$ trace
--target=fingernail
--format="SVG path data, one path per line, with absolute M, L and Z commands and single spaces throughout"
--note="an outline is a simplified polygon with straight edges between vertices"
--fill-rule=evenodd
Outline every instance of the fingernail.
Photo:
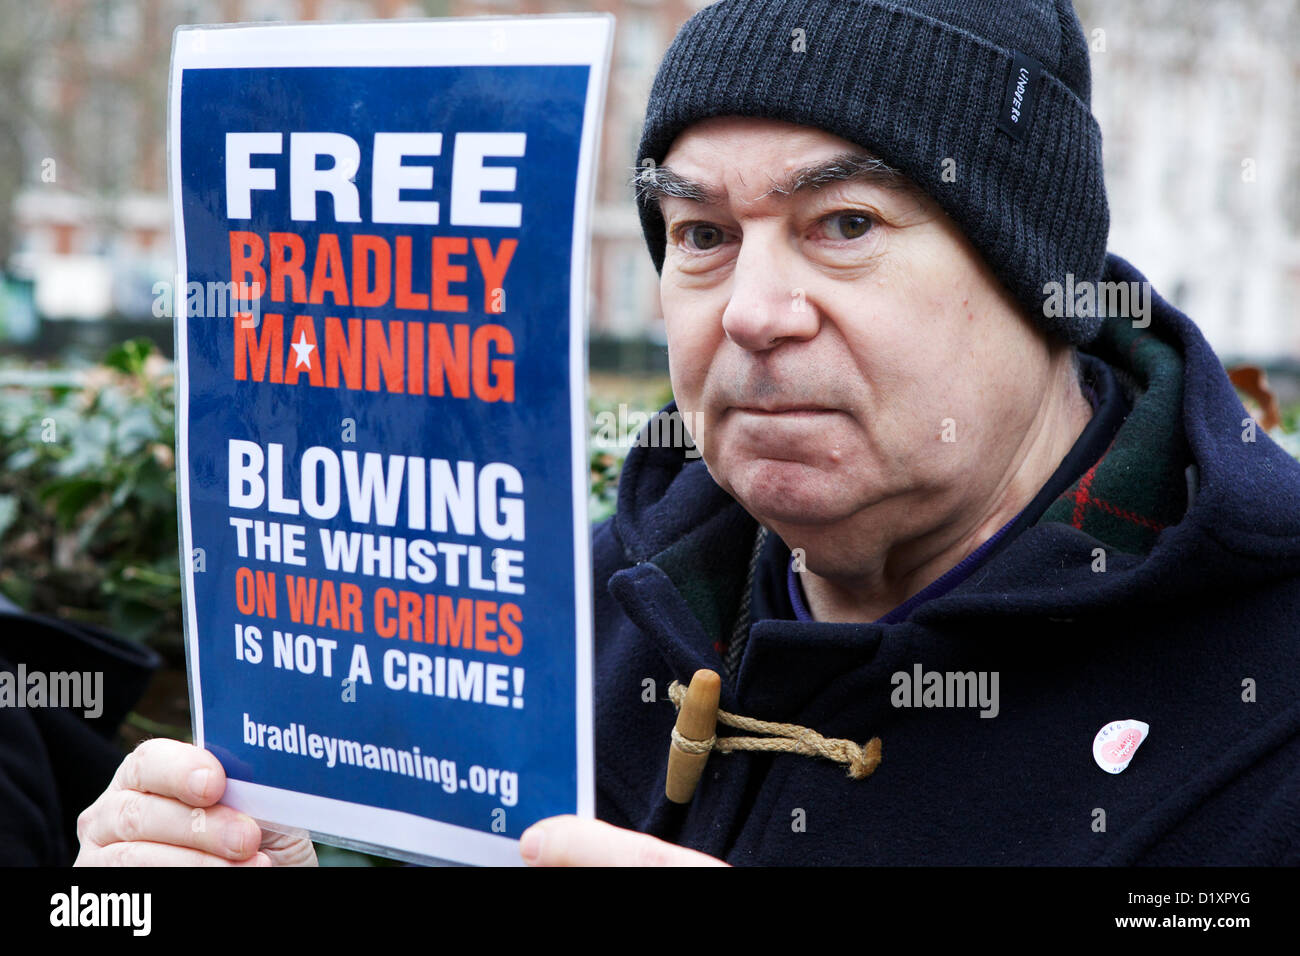
M 540 860 L 543 843 L 543 831 L 537 827 L 532 827 L 524 832 L 520 841 L 520 849 L 521 855 L 525 862 L 532 864 Z
M 211 770 L 207 769 L 200 769 L 192 772 L 187 781 L 193 795 L 199 799 L 203 799 L 205 793 L 206 787 L 211 775 Z
M 226 828 L 223 841 L 228 850 L 237 856 L 243 856 L 246 832 L 244 827 L 240 826 L 235 826 Z

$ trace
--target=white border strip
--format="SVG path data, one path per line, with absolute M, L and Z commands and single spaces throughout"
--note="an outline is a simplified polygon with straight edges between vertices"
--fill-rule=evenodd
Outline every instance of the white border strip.
M 531 17 L 493 17 L 397 20 L 332 24 L 233 25 L 217 27 L 181 27 L 176 30 L 174 52 L 186 60 L 186 69 L 258 66 L 461 66 L 588 65 L 603 78 L 607 71 L 608 53 L 603 66 L 594 55 L 612 34 L 612 15 L 560 14 Z
M 594 731 L 592 726 L 594 669 L 593 583 L 591 579 L 590 460 L 588 447 L 587 340 L 591 229 L 590 222 L 597 182 L 596 164 L 612 43 L 613 18 L 607 14 L 597 22 L 602 34 L 590 41 L 592 47 L 605 51 L 603 59 L 592 63 L 587 91 L 573 220 L 573 243 L 571 252 L 570 381 L 574 494 L 573 503 L 574 583 L 576 646 L 578 817 L 595 818 Z
M 221 803 L 260 819 L 271 821 L 291 819 L 323 842 L 332 842 L 381 853 L 388 847 L 403 849 L 408 858 L 432 862 L 442 862 L 412 847 L 439 847 L 445 859 L 491 866 L 523 866 L 517 840 L 450 824 L 413 814 L 267 786 L 240 780 L 229 780 Z
M 180 42 L 183 32 L 179 28 L 174 35 L 169 86 L 169 113 L 167 142 L 169 197 L 173 214 L 173 236 L 176 247 L 176 266 L 172 299 L 175 331 L 174 358 L 175 424 L 177 451 L 175 459 L 177 482 L 179 532 L 184 590 L 182 605 L 193 739 L 197 746 L 204 747 L 204 730 L 197 636 L 197 618 L 194 600 L 192 526 L 190 513 L 188 439 L 189 397 L 188 374 L 188 306 L 177 308 L 177 292 L 188 287 L 189 278 L 181 197 L 182 193 L 180 157 L 180 108 L 182 65 Z

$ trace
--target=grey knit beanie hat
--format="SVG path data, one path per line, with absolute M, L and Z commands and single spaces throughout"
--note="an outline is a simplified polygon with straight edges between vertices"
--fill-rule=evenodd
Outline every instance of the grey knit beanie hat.
M 689 125 L 711 116 L 740 115 L 774 119 L 819 128 L 858 145 L 905 174 L 945 210 L 1032 319 L 1048 332 L 1080 345 L 1094 338 L 1103 320 L 1096 315 L 1047 316 L 1045 284 L 1098 282 L 1104 266 L 1109 217 L 1102 171 L 1101 132 L 1090 110 L 1090 67 L 1084 34 L 1069 0 L 721 0 L 699 11 L 683 26 L 662 61 L 652 88 L 636 164 L 641 169 L 661 163 L 676 137 Z M 657 270 L 662 271 L 666 235 L 656 199 L 637 198 L 642 229 Z

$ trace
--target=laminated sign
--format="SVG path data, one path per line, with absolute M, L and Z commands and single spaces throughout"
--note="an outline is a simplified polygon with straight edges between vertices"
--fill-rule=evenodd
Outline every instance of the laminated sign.
M 515 864 L 519 833 L 540 818 L 562 813 L 593 816 L 590 566 L 585 435 L 585 328 L 589 216 L 613 20 L 603 15 L 179 29 L 175 34 L 170 88 L 169 159 L 177 254 L 178 485 L 185 578 L 185 623 L 195 742 L 218 756 L 230 781 L 223 802 L 275 827 L 306 829 L 315 839 L 408 859 Z

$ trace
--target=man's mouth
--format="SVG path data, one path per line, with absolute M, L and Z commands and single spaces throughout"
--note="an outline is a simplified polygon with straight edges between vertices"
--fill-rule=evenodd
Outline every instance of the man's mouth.
M 830 413 L 836 410 L 824 406 L 804 405 L 739 405 L 733 406 L 735 410 L 758 415 L 813 415 Z

